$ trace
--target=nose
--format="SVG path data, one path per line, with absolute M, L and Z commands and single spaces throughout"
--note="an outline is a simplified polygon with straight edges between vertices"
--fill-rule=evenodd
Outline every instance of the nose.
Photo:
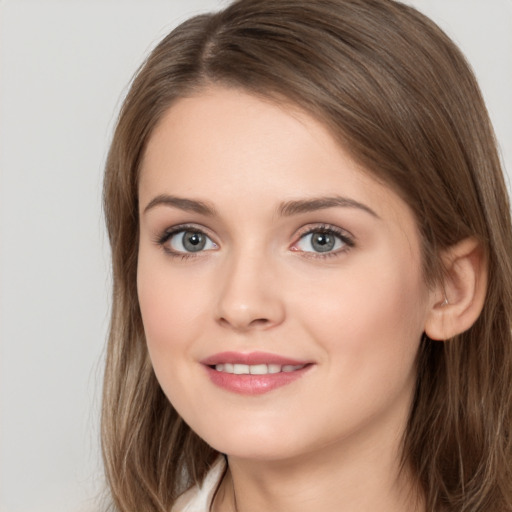
M 285 317 L 285 309 L 282 294 L 276 278 L 275 272 L 267 259 L 261 256 L 232 257 L 225 262 L 225 268 L 221 275 L 216 315 L 218 324 L 240 332 L 269 329 L 282 323 Z

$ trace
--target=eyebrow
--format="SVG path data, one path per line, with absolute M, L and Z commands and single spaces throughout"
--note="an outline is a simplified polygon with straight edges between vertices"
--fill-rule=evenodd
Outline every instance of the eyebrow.
M 161 194 L 152 199 L 145 208 L 143 214 L 157 206 L 167 206 L 177 208 L 182 210 L 196 213 L 208 216 L 214 216 L 216 212 L 213 206 L 205 202 L 197 200 L 182 198 L 165 194 Z
M 300 200 L 293 200 L 283 203 L 278 210 L 279 215 L 284 216 L 289 216 L 321 210 L 336 207 L 344 207 L 360 209 L 378 219 L 379 217 L 376 212 L 364 204 L 349 198 L 338 196 L 329 196 Z
M 336 207 L 344 207 L 360 209 L 378 219 L 379 217 L 376 212 L 367 206 L 355 200 L 339 196 L 328 196 L 308 199 L 294 200 L 288 201 L 280 205 L 277 211 L 280 216 L 290 216 Z M 216 215 L 216 211 L 213 206 L 205 202 L 197 200 L 184 198 L 165 194 L 161 194 L 152 199 L 144 209 L 144 213 L 158 206 L 167 206 L 212 217 Z

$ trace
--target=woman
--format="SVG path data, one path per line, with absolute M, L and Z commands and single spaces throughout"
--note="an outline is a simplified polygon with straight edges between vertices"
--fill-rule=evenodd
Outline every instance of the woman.
M 195 17 L 179 26 L 158 45 L 136 76 L 121 112 L 105 171 L 105 207 L 113 258 L 114 296 L 103 404 L 103 452 L 114 504 L 121 511 L 252 511 L 257 510 L 512 511 L 511 436 L 511 366 L 512 244 L 510 210 L 490 122 L 475 79 L 457 48 L 434 24 L 411 8 L 390 0 L 238 0 L 219 13 Z

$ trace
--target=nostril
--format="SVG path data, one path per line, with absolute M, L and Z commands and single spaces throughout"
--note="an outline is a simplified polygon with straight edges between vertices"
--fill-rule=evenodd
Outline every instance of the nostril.
M 227 327 L 227 326 L 231 325 L 229 321 L 223 317 L 222 317 L 220 318 L 219 319 L 219 323 L 223 326 Z
M 259 318 L 251 321 L 249 325 L 253 327 L 262 326 L 267 325 L 269 322 L 269 320 L 265 318 Z
M 266 327 L 271 323 L 270 319 L 266 318 L 258 318 L 251 320 L 245 320 L 245 321 L 238 319 L 229 319 L 225 317 L 220 317 L 218 321 L 222 326 L 234 328 L 238 330 L 245 330 L 257 328 L 262 328 Z

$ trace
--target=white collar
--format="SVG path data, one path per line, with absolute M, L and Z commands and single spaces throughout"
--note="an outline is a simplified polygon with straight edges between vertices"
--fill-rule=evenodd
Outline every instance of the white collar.
M 224 457 L 220 456 L 208 472 L 201 486 L 195 486 L 188 490 L 179 497 L 172 508 L 171 512 L 209 512 L 211 507 L 214 494 L 225 470 L 226 463 Z

